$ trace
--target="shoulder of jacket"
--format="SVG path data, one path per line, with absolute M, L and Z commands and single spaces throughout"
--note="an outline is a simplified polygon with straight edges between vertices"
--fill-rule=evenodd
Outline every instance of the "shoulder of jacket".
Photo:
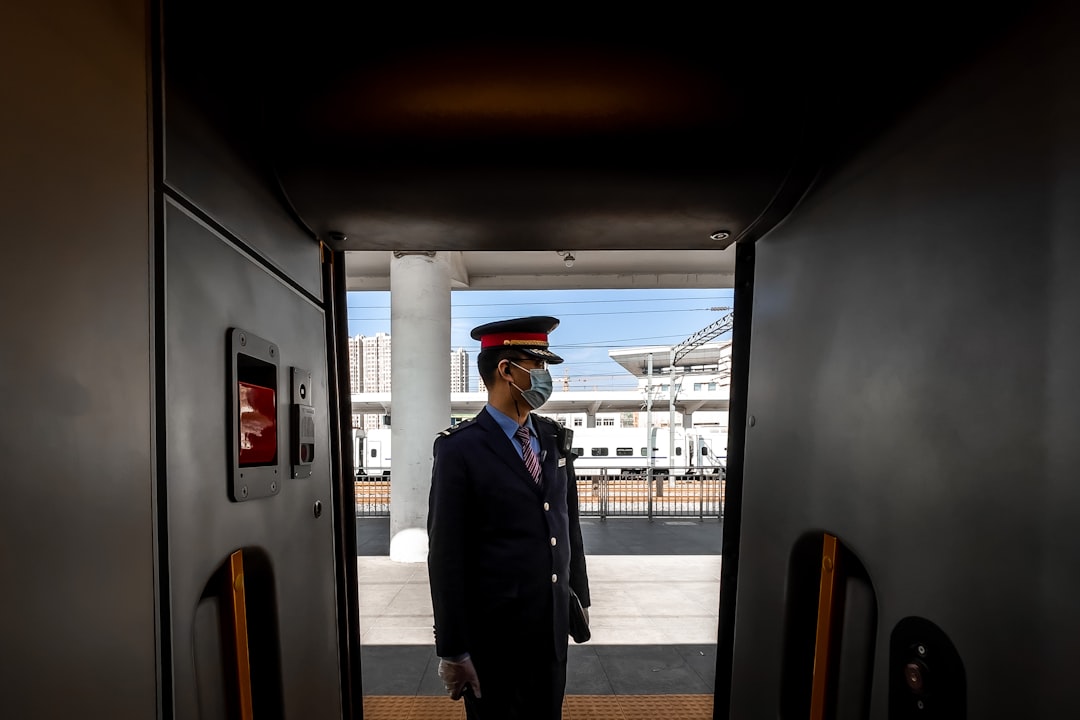
M 553 429 L 558 430 L 564 427 L 564 424 L 552 418 L 545 416 L 534 414 L 533 418 L 540 423 L 550 425 Z
M 470 427 L 474 427 L 478 426 L 474 417 L 463 421 L 440 431 L 436 437 L 440 438 L 452 435 Z
M 549 417 L 534 415 L 537 421 L 547 424 L 556 437 L 560 454 L 566 456 L 571 452 L 573 440 L 573 430 L 565 426 L 565 424 Z

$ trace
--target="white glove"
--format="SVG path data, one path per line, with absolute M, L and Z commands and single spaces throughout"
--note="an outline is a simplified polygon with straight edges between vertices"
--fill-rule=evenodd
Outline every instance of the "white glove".
M 470 656 L 466 656 L 463 660 L 457 662 L 445 659 L 440 659 L 438 674 L 452 700 L 458 700 L 462 695 L 466 686 L 472 687 L 473 696 L 479 699 L 481 695 L 479 680 Z

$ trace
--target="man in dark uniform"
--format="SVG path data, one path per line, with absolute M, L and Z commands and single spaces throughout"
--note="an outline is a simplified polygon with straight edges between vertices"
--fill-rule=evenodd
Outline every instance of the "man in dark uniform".
M 548 349 L 548 335 L 560 322 L 553 317 L 529 317 L 486 324 L 472 330 L 472 337 L 482 343 L 477 365 L 488 393 L 488 404 L 475 418 L 446 430 L 436 439 L 428 521 L 429 547 L 428 566 L 435 621 L 436 650 L 441 659 L 439 673 L 453 700 L 464 696 L 470 720 L 560 719 L 565 688 L 570 588 L 588 608 L 589 590 L 578 512 L 577 490 L 569 448 L 559 444 L 566 431 L 554 421 L 531 413 L 548 399 L 553 385 L 546 366 L 563 360 Z

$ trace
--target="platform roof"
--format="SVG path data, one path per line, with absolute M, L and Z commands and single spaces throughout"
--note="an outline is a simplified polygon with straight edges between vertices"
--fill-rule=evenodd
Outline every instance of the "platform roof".
M 654 289 L 725 289 L 734 287 L 735 246 L 712 250 L 577 250 L 569 242 L 566 249 L 574 255 L 573 266 L 567 268 L 564 256 L 553 250 L 521 251 L 451 251 L 452 290 Z M 390 290 L 390 268 L 393 251 L 351 251 L 346 254 L 346 286 L 349 291 L 374 290 Z
M 671 364 L 671 346 L 655 346 L 613 349 L 608 353 L 611 358 L 630 373 L 640 378 L 646 377 L 648 371 L 649 358 L 651 354 L 654 375 L 668 374 Z M 687 352 L 674 364 L 685 371 L 702 366 L 718 366 L 723 371 L 730 368 L 730 341 L 707 343 Z
M 601 413 L 640 412 L 645 410 L 645 395 L 639 390 L 621 391 L 584 391 L 554 392 L 541 411 L 545 415 L 581 413 L 593 414 Z M 728 391 L 726 387 L 721 390 L 711 391 L 681 391 L 676 399 L 675 410 L 682 415 L 700 411 L 727 411 L 729 404 Z M 352 414 L 392 414 L 391 393 L 364 393 L 352 396 Z M 451 393 L 451 414 L 456 415 L 473 415 L 479 412 L 487 402 L 487 392 L 472 392 L 468 393 Z M 666 395 L 656 394 L 653 401 L 653 412 L 667 411 L 668 405 Z

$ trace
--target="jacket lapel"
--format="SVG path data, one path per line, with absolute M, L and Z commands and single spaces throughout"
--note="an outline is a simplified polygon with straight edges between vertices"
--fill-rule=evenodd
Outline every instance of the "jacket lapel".
M 483 426 L 486 431 L 485 441 L 492 453 L 496 456 L 523 480 L 535 488 L 536 484 L 525 466 L 521 456 L 511 439 L 506 436 L 502 429 L 484 408 L 477 416 L 477 422 Z
M 556 435 L 550 431 L 550 424 L 537 420 L 534 415 L 533 425 L 536 429 L 541 448 L 541 459 L 543 486 L 544 491 L 553 486 L 557 477 L 559 456 Z

